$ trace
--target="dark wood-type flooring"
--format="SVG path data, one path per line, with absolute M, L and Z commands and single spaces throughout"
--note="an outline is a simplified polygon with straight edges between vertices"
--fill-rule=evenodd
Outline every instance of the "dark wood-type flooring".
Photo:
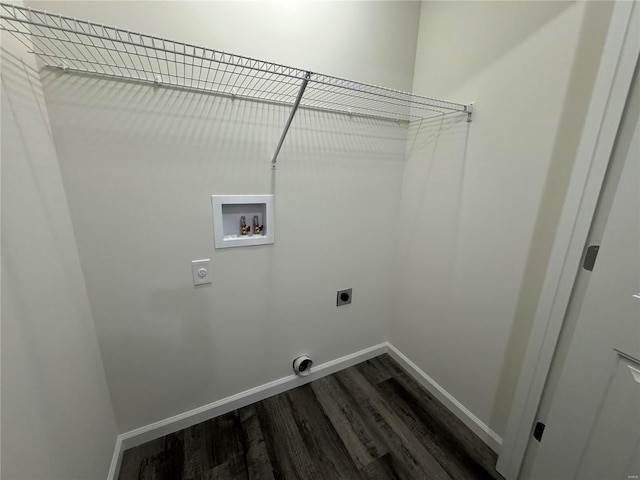
M 503 479 L 495 471 L 496 455 L 446 408 L 411 378 L 395 361 L 386 354 L 265 400 L 125 451 L 119 476 L 120 480 L 202 480 L 351 479 L 375 480 L 390 479 Z

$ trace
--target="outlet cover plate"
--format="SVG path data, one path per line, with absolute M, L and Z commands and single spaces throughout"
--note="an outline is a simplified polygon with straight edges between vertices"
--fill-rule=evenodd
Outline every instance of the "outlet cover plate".
M 352 288 L 348 288 L 348 289 L 337 290 L 336 304 L 336 306 L 340 306 L 350 304 L 352 301 Z
M 212 284 L 211 276 L 210 263 L 210 259 L 192 260 L 192 270 L 193 282 L 194 286 L 208 284 Z

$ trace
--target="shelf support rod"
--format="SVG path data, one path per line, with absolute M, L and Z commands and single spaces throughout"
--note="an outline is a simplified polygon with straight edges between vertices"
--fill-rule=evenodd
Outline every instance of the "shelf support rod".
M 297 96 L 284 129 L 271 162 L 271 168 L 276 169 L 277 158 L 285 138 L 298 108 L 303 95 L 306 88 L 309 80 L 311 76 L 311 72 L 307 71 L 301 85 Z

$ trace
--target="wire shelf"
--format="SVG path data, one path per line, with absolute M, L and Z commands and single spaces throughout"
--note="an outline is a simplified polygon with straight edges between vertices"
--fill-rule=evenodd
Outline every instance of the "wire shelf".
M 66 70 L 108 76 L 262 101 L 293 105 L 299 100 L 299 107 L 403 121 L 411 121 L 439 114 L 456 112 L 467 113 L 469 120 L 473 106 L 426 97 L 277 64 L 207 48 L 134 32 L 6 3 L 0 2 L 0 28 L 12 34 L 48 66 Z M 303 97 L 298 99 L 301 83 L 307 82 Z

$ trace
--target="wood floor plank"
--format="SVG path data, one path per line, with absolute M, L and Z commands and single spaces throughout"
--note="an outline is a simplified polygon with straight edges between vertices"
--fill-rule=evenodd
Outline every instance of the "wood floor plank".
M 255 404 L 273 469 L 274 477 L 278 479 L 295 480 L 312 480 L 317 479 L 317 471 L 301 435 L 296 426 L 296 422 L 291 413 L 288 400 L 285 395 L 278 395 Z
M 458 418 L 438 400 L 423 388 L 388 355 L 379 356 L 382 363 L 392 371 L 397 372 L 394 376 L 398 383 L 414 396 L 432 420 L 437 421 L 438 429 L 454 436 L 456 440 L 470 457 L 496 478 L 503 478 L 495 470 L 495 465 L 497 461 L 497 454 L 481 440 Z
M 356 396 L 359 404 L 363 407 L 362 409 L 378 427 L 380 431 L 385 432 L 388 446 L 391 452 L 399 457 L 409 470 L 413 478 L 429 478 L 435 480 L 450 480 L 449 475 L 424 447 L 410 430 L 392 410 L 372 385 L 355 369 L 347 369 L 335 374 L 340 382 L 348 384 L 352 393 Z
M 241 480 L 248 480 L 248 473 L 245 458 L 244 442 L 238 410 L 237 410 L 218 417 L 213 420 L 213 468 L 214 472 L 223 472 L 217 475 L 223 478 L 231 478 Z
M 184 435 L 184 461 L 182 477 L 183 480 L 201 480 L 205 475 L 205 473 L 211 471 L 214 467 L 214 463 L 213 452 L 214 420 L 209 420 L 196 425 L 183 431 Z
M 476 462 L 465 452 L 463 447 L 452 434 L 442 430 L 437 421 L 428 414 L 413 395 L 408 392 L 394 377 L 381 383 L 377 387 L 396 413 L 415 435 L 421 443 L 454 480 L 491 479 L 492 475 Z
M 247 469 L 249 480 L 274 480 L 273 469 L 266 446 L 264 437 L 256 409 L 254 405 L 250 405 L 239 410 L 240 419 L 244 438 L 244 442 L 246 451 Z
M 145 458 L 163 451 L 165 451 L 166 437 L 162 437 L 127 450 L 123 453 L 123 457 L 119 474 L 119 480 L 126 480 L 138 477 L 141 465 Z
M 396 473 L 397 469 L 394 465 L 392 456 L 389 453 L 372 462 L 363 469 L 363 475 L 366 480 L 400 480 Z
M 355 401 L 338 382 L 336 377 L 332 375 L 312 382 L 311 386 L 321 404 L 325 407 L 325 411 L 334 413 L 329 416 L 337 431 L 344 431 L 343 442 L 355 460 L 363 467 L 389 452 L 388 448 L 382 438 L 381 433 L 376 431 L 377 427 L 372 425 L 363 418 Z
M 360 469 L 374 461 L 375 457 L 372 457 L 354 429 L 354 423 L 348 419 L 347 415 L 344 410 L 332 395 L 324 382 L 317 381 L 310 383 L 311 387 L 335 429 L 337 433 L 352 459 Z
M 388 377 L 386 379 L 393 377 L 395 377 L 400 374 L 406 374 L 406 372 L 390 355 L 385 353 L 375 358 L 378 360 L 378 368 L 382 369 L 382 370 L 387 372 Z M 355 366 L 358 367 L 358 365 Z
M 147 457 L 141 462 L 138 474 L 134 478 L 141 480 L 172 480 L 176 478 L 181 478 L 182 474 L 183 460 L 184 454 L 182 436 L 182 432 L 178 432 L 165 437 L 165 445 L 163 450 Z
M 376 357 L 361 363 L 355 366 L 358 371 L 374 385 L 376 385 L 393 377 L 396 374 L 389 369 L 387 364 L 382 361 L 380 357 Z
M 318 400 L 310 386 L 306 385 L 286 392 L 286 396 L 289 400 L 292 414 L 296 422 L 299 431 L 312 458 L 317 466 L 322 478 L 326 478 L 334 480 L 356 480 L 360 477 L 359 470 Z

